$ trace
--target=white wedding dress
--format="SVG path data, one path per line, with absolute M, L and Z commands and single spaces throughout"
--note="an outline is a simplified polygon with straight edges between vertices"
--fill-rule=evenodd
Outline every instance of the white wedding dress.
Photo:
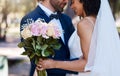
M 68 42 L 68 46 L 70 51 L 70 59 L 77 58 L 81 58 L 82 56 L 82 52 L 80 42 L 80 37 L 78 36 L 76 27 L 75 26 L 75 30 L 71 36 Z M 89 76 L 90 72 L 80 72 L 76 75 L 77 74 L 68 74 L 65 76 Z M 91 24 L 92 25 L 94 26 L 94 24 L 89 17 L 86 17 L 86 18 Z

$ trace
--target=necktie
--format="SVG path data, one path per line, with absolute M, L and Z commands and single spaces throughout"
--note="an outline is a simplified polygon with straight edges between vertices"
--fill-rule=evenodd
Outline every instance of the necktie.
M 59 19 L 59 18 L 58 14 L 52 14 L 49 16 L 51 20 L 55 18 L 55 19 Z

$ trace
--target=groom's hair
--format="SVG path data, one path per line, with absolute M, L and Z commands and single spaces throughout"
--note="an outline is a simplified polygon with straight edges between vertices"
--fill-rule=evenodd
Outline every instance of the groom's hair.
M 102 0 L 80 0 L 81 3 L 83 3 L 83 7 L 87 16 L 93 15 L 97 15 L 100 7 L 101 1 Z

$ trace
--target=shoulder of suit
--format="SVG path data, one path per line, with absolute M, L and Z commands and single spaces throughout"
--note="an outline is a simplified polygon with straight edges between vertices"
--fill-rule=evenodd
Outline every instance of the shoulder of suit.
M 71 18 L 67 15 L 63 13 L 61 13 L 62 16 L 70 19 Z
M 22 20 L 21 18 L 21 23 L 25 23 L 26 20 L 29 19 L 36 17 L 34 16 L 38 14 L 35 10 L 35 9 L 25 14 L 25 16 L 23 16 Z M 33 20 L 34 20 L 34 19 L 33 18 Z

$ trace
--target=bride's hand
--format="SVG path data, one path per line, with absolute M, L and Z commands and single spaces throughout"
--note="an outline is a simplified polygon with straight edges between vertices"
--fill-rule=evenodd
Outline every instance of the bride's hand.
M 41 59 L 40 59 L 36 67 L 37 70 L 41 70 L 48 69 L 55 68 L 56 61 L 51 59 L 43 59 L 45 60 Z

